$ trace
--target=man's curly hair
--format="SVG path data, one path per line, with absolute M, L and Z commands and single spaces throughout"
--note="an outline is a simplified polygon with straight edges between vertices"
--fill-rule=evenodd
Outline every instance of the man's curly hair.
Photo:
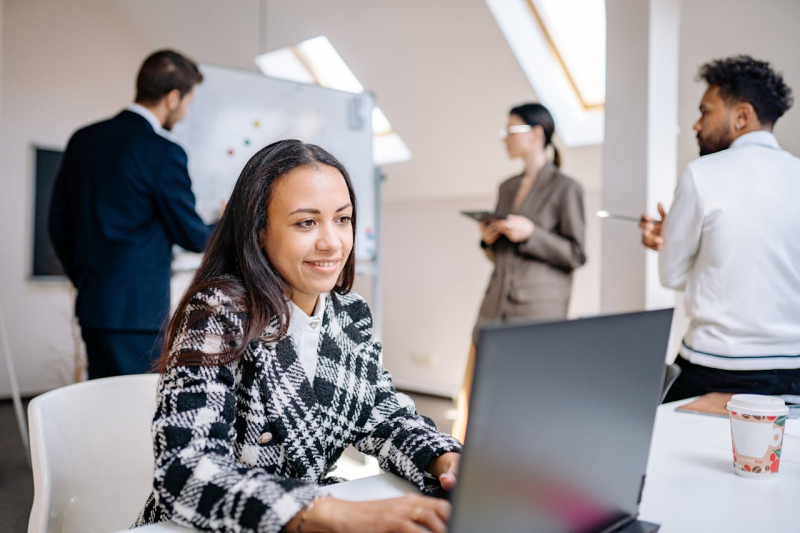
M 710 86 L 719 86 L 719 96 L 729 104 L 738 103 L 751 103 L 761 123 L 773 125 L 793 104 L 792 90 L 784 83 L 782 75 L 774 71 L 767 62 L 754 59 L 746 54 L 714 60 L 701 66 L 697 76 L 697 80 L 703 80 Z

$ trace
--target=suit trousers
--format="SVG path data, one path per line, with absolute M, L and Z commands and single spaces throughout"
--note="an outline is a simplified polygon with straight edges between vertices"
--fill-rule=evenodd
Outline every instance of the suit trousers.
M 670 389 L 664 401 L 665 403 L 701 395 L 711 392 L 745 393 L 769 395 L 792 394 L 796 395 L 800 394 L 800 369 L 748 370 L 737 371 L 713 368 L 695 364 L 678 355 L 675 362 L 681 368 L 681 372 Z
M 96 328 L 82 328 L 82 334 L 86 347 L 88 362 L 88 379 L 94 379 L 113 376 L 146 373 L 152 370 L 162 351 L 164 342 L 163 335 L 160 331 L 143 331 L 115 330 Z

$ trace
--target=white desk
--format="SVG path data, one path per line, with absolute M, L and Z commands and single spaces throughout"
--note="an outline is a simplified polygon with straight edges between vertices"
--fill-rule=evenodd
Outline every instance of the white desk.
M 769 480 L 746 479 L 735 475 L 733 469 L 729 422 L 724 418 L 675 412 L 675 406 L 688 401 L 659 406 L 647 471 L 647 478 L 640 511 L 642 519 L 660 524 L 662 533 L 720 532 L 735 533 L 800 532 L 800 510 L 795 511 L 800 493 L 800 420 L 787 420 L 780 471 L 776 478 Z M 383 499 L 417 491 L 412 485 L 390 474 L 382 474 L 329 487 L 332 496 L 349 500 Z M 175 533 L 189 531 L 178 526 L 166 524 L 156 524 L 135 530 L 142 533 Z

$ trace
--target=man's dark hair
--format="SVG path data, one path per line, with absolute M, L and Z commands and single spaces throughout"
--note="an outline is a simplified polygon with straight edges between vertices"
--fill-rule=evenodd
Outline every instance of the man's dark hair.
M 719 86 L 719 96 L 728 104 L 741 103 L 751 103 L 761 123 L 772 125 L 793 105 L 792 90 L 784 83 L 783 76 L 772 69 L 768 62 L 754 59 L 746 54 L 732 57 L 710 61 L 700 67 L 697 77 L 698 80 L 703 80 L 710 86 Z
M 137 91 L 135 101 L 142 103 L 153 103 L 157 102 L 174 89 L 179 90 L 182 98 L 191 91 L 193 87 L 203 81 L 203 77 L 195 63 L 174 50 L 158 50 L 145 59 L 138 73 L 136 84 Z

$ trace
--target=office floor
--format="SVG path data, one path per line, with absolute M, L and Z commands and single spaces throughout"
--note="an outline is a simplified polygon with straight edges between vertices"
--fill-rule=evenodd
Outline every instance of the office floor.
M 25 458 L 24 449 L 11 400 L 0 401 L 0 533 L 26 532 L 28 519 L 33 500 L 33 484 L 32 475 Z M 27 400 L 24 404 L 27 409 Z
M 33 486 L 32 473 L 28 467 L 11 400 L 1 400 L 0 405 L 0 533 L 26 532 L 29 515 L 33 500 Z M 455 404 L 448 398 L 408 393 L 416 403 L 418 412 L 432 419 L 440 431 L 449 432 L 452 424 L 452 410 Z M 24 406 L 27 410 L 27 400 Z

